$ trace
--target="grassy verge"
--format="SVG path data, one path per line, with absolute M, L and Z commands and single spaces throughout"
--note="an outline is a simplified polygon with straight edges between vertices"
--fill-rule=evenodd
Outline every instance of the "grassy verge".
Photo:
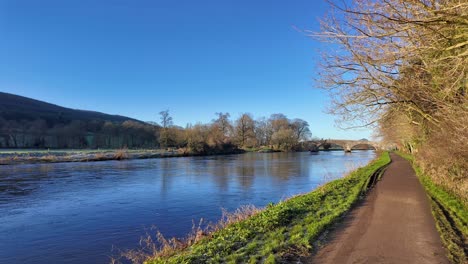
M 169 252 L 163 250 L 155 253 L 146 263 L 256 263 L 260 262 L 269 263 L 281 262 L 300 255 L 307 254 L 312 248 L 314 243 L 322 232 L 336 221 L 352 206 L 369 186 L 369 178 L 390 162 L 389 154 L 385 152 L 380 157 L 364 167 L 360 168 L 343 178 L 330 182 L 314 191 L 307 194 L 297 196 L 277 204 L 270 206 L 246 219 L 232 223 L 214 232 L 185 248 Z
M 443 243 L 447 250 L 449 259 L 454 263 L 465 263 L 468 259 L 468 209 L 466 204 L 454 194 L 435 184 L 429 176 L 425 175 L 422 171 L 414 162 L 413 156 L 400 152 L 396 153 L 411 162 L 416 173 L 420 181 L 424 187 L 430 199 L 432 212 L 435 219 L 437 228 L 440 234 Z

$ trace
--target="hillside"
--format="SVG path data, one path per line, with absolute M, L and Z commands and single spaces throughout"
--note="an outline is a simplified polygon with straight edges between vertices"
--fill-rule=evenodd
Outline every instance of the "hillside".
M 57 123 L 67 123 L 74 120 L 83 121 L 89 121 L 93 120 L 117 122 L 122 122 L 129 120 L 139 122 L 138 120 L 123 116 L 115 115 L 111 115 L 93 111 L 80 110 L 72 109 L 41 101 L 17 95 L 1 92 L 0 93 L 0 117 L 6 120 L 14 120 L 18 121 L 23 120 L 31 120 L 42 119 L 46 121 L 49 125 Z
M 21 96 L 0 92 L 0 148 L 118 148 L 126 147 L 131 148 L 153 147 L 158 146 L 158 126 L 150 124 L 124 116 L 104 114 L 99 112 L 71 109 Z

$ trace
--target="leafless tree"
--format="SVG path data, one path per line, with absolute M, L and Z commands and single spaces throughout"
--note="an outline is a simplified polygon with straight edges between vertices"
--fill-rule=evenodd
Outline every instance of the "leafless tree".
M 440 108 L 450 107 L 454 99 L 466 90 L 466 57 L 468 56 L 466 34 L 468 20 L 466 16 L 468 3 L 461 1 L 440 1 L 360 0 L 351 5 L 331 3 L 330 15 L 322 20 L 322 33 L 311 33 L 311 35 L 331 43 L 332 51 L 325 53 L 321 66 L 320 84 L 331 93 L 333 101 L 332 113 L 339 114 L 347 125 L 356 126 L 376 124 L 387 105 L 394 104 L 406 111 L 417 113 L 432 124 L 438 124 L 441 118 L 432 113 L 423 103 L 430 100 Z M 413 78 L 413 83 L 400 82 L 404 78 L 401 74 L 404 69 L 426 76 L 428 80 Z M 415 89 L 421 101 L 415 101 Z M 428 83 L 436 85 L 431 87 Z
M 322 32 L 305 32 L 322 41 L 328 42 L 330 48 L 324 52 L 320 65 L 320 76 L 317 83 L 329 92 L 332 100 L 330 112 L 340 117 L 340 124 L 344 127 L 358 127 L 365 126 L 378 127 L 385 140 L 394 140 L 403 147 L 418 153 L 419 161 L 426 171 L 435 177 L 441 178 L 445 175 L 452 175 L 448 181 L 451 189 L 465 197 L 468 189 L 466 178 L 468 151 L 468 54 L 468 2 L 459 0 L 414 0 L 410 1 L 396 0 L 356 0 L 350 3 L 346 1 L 330 1 L 330 12 L 321 22 Z
M 255 133 L 257 141 L 257 144 L 261 146 L 265 146 L 270 145 L 271 141 L 271 137 L 273 133 L 272 126 L 271 128 L 271 123 L 264 117 L 260 117 L 262 118 L 258 118 L 255 122 Z
M 167 128 L 173 125 L 173 118 L 170 116 L 169 111 L 170 110 L 165 110 L 160 112 L 159 113 L 161 122 L 161 126 L 164 128 Z
M 244 113 L 236 120 L 236 124 L 235 128 L 236 136 L 238 142 L 240 146 L 244 147 L 248 145 L 254 145 L 252 141 L 256 140 L 255 139 L 255 132 L 254 134 L 255 125 L 254 121 L 251 115 L 246 113 Z
M 160 143 L 162 147 L 168 147 L 170 143 L 171 136 L 170 129 L 169 129 L 173 124 L 173 120 L 169 113 L 169 110 L 164 110 L 159 113 L 161 122 L 162 129 L 160 133 Z
M 224 136 L 228 137 L 232 130 L 232 126 L 229 119 L 230 118 L 230 114 L 229 113 L 217 112 L 216 115 L 217 115 L 217 119 L 216 119 L 212 122 L 217 125 L 218 128 Z
M 285 129 L 289 127 L 289 120 L 284 114 L 276 113 L 277 114 L 272 114 L 269 119 L 273 132 L 276 132 L 282 129 Z
M 291 125 L 290 126 L 293 131 L 297 142 L 301 141 L 302 140 L 307 140 L 311 135 L 308 122 L 304 120 L 300 119 L 294 119 L 291 123 Z

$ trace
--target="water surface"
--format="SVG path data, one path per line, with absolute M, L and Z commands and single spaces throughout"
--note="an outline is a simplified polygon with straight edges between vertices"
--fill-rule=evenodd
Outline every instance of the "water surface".
M 353 151 L 350 155 L 340 151 L 313 153 L 251 153 L 236 155 L 118 161 L 0 166 L 0 263 L 25 263 L 30 262 L 38 264 L 65 263 L 107 263 L 111 255 L 116 254 L 115 248 L 126 249 L 137 247 L 139 239 L 153 224 L 166 236 L 183 236 L 191 229 L 193 220 L 205 219 L 214 222 L 221 216 L 221 207 L 232 211 L 242 205 L 251 204 L 261 207 L 299 193 L 305 193 L 328 181 L 340 177 L 346 172 L 368 163 L 376 154 L 372 151 Z

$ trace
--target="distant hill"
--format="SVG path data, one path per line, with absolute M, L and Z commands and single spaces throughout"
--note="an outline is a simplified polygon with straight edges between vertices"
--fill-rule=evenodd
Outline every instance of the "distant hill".
M 74 120 L 85 121 L 97 120 L 101 121 L 122 122 L 129 120 L 142 123 L 142 121 L 127 117 L 118 115 L 111 115 L 93 111 L 72 109 L 41 101 L 17 95 L 1 92 L 0 93 L 0 117 L 6 120 L 14 120 L 18 121 L 23 120 L 31 120 L 44 119 L 48 124 L 63 123 L 67 123 Z
M 0 148 L 87 148 L 150 148 L 159 146 L 159 126 L 150 124 L 131 118 L 123 116 L 106 114 L 98 112 L 72 109 L 17 95 L 0 92 Z

